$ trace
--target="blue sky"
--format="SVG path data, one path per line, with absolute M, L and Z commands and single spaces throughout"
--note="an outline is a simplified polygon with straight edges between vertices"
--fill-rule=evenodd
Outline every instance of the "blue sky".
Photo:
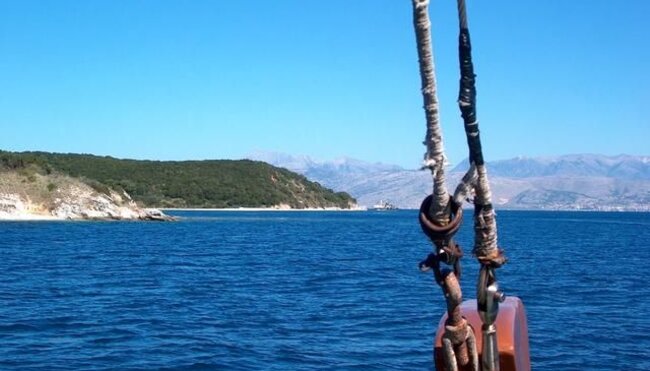
M 415 168 L 421 163 L 425 128 L 410 1 L 386 0 L 269 1 L 169 0 L 52 1 L 0 0 L 0 148 L 8 150 L 37 150 L 90 153 L 132 158 L 169 159 L 240 158 L 255 150 L 273 150 L 325 159 L 346 156 Z M 578 153 L 629 154 L 649 155 L 650 127 L 646 105 L 650 104 L 648 68 L 650 64 L 650 1 L 584 0 L 511 0 L 495 1 L 467 0 L 478 88 L 478 111 L 486 159 Z M 456 99 L 458 87 L 457 26 L 454 0 L 431 1 L 434 47 L 445 146 L 451 163 L 462 161 L 467 151 Z

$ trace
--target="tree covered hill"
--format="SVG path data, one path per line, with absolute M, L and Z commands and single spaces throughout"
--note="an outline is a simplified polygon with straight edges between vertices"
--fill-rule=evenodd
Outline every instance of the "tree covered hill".
M 117 159 L 85 154 L 62 154 L 42 152 L 14 152 L 0 151 L 0 169 L 19 170 L 28 177 L 30 172 L 50 173 L 56 172 L 83 179 L 94 188 L 101 191 L 109 187 L 116 190 L 123 190 L 130 194 L 133 199 L 148 207 L 197 207 L 214 208 L 237 207 L 271 207 L 279 205 L 287 205 L 293 208 L 308 208 L 335 207 L 348 208 L 356 203 L 351 196 L 343 192 L 336 193 L 296 173 L 261 162 L 248 160 L 159 161 Z

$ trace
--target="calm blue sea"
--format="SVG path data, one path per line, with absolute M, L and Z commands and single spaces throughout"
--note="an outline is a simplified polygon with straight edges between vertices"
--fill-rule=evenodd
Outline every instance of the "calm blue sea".
M 431 352 L 435 326 L 444 310 L 444 301 L 430 274 L 419 273 L 416 265 L 431 249 L 421 232 L 414 211 L 383 212 L 176 212 L 184 219 L 174 223 L 94 222 L 0 222 L 0 370 L 254 369 L 275 370 L 308 369 L 386 369 L 421 370 L 432 369 Z M 500 242 L 511 261 L 497 273 L 505 293 L 523 298 L 528 314 L 532 360 L 534 370 L 650 370 L 650 213 L 523 212 L 499 211 Z M 466 298 L 474 298 L 477 264 L 468 257 L 464 261 L 463 287 Z M 458 239 L 466 251 L 471 249 L 471 220 L 467 218 Z

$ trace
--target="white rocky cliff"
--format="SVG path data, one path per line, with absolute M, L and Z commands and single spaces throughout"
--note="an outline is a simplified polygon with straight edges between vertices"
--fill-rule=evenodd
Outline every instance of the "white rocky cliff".
M 158 209 L 148 209 L 139 207 L 126 192 L 119 193 L 107 188 L 101 191 L 95 189 L 81 180 L 61 175 L 22 174 L 18 172 L 5 171 L 0 173 L 0 220 L 171 220 Z

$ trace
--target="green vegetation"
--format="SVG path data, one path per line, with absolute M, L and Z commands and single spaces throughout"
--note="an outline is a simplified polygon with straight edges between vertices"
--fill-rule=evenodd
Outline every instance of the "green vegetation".
M 81 178 L 98 192 L 106 192 L 109 187 L 117 191 L 124 190 L 135 200 L 147 207 L 201 207 L 212 208 L 235 207 L 271 207 L 276 205 L 285 204 L 293 208 L 320 207 L 338 207 L 347 208 L 354 199 L 345 192 L 336 193 L 291 171 L 261 162 L 244 160 L 166 161 L 125 160 L 84 154 L 60 154 L 41 152 L 24 152 L 20 153 L 0 151 L 0 169 L 16 170 L 28 176 L 35 173 L 48 174 L 54 171 L 74 177 Z

